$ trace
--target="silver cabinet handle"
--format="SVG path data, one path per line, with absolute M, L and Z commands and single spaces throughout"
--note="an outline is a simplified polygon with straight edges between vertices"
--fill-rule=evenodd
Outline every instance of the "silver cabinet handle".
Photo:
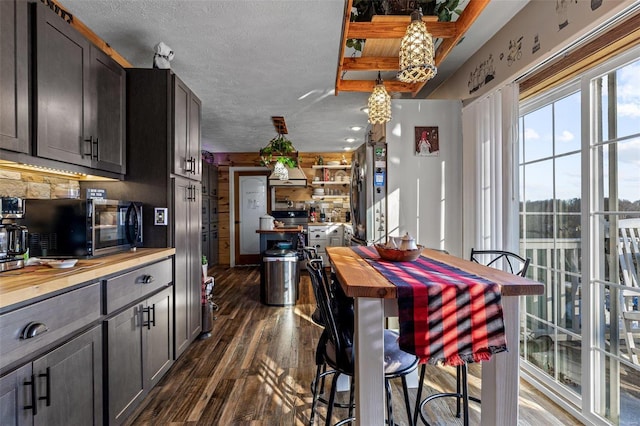
M 20 337 L 23 340 L 33 338 L 44 333 L 48 331 L 48 328 L 43 323 L 35 322 L 30 322 L 22 331 Z
M 145 284 L 151 283 L 155 281 L 154 277 L 150 275 L 144 275 L 142 279 L 142 283 Z

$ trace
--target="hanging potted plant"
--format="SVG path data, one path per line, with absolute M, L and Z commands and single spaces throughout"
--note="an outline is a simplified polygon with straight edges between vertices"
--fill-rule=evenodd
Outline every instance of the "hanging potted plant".
M 293 168 L 297 166 L 297 160 L 295 156 L 295 149 L 291 141 L 282 134 L 280 134 L 272 139 L 265 147 L 260 150 L 261 165 L 264 166 L 270 167 L 275 157 L 276 167 L 278 162 L 279 163 L 289 168 Z

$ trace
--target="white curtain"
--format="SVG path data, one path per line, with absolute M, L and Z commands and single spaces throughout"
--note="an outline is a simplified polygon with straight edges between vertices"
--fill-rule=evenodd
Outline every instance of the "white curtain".
M 515 252 L 519 252 L 518 185 L 518 85 L 514 83 L 496 90 L 464 107 L 462 111 L 463 137 L 463 222 L 465 227 L 463 231 L 463 247 L 466 254 L 472 249 L 501 249 Z

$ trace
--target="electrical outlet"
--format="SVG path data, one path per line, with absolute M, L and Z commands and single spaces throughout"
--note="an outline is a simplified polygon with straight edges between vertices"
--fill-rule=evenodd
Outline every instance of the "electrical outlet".
M 154 208 L 154 225 L 163 226 L 169 225 L 168 224 L 168 208 Z

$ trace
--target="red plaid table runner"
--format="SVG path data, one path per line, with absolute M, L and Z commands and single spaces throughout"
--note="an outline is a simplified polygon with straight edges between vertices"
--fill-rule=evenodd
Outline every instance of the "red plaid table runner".
M 497 284 L 449 265 L 421 256 L 415 262 L 390 262 L 381 259 L 373 246 L 351 248 L 374 268 L 397 287 L 400 329 L 399 345 L 402 350 L 417 355 L 422 362 L 433 364 L 440 362 L 447 365 L 452 365 L 489 360 L 492 354 L 507 351 L 506 345 L 500 289 Z

